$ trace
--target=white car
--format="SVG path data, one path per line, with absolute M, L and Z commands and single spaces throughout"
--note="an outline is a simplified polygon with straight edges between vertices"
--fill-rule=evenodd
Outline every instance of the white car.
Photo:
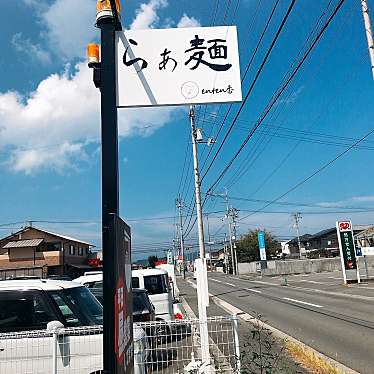
M 48 374 L 52 372 L 52 368 L 56 367 L 59 373 L 70 373 L 85 374 L 94 372 L 102 369 L 103 359 L 102 351 L 103 347 L 102 323 L 103 319 L 102 306 L 90 292 L 87 288 L 78 283 L 66 281 L 36 279 L 22 280 L 0 281 L 0 374 L 37 374 Z M 144 330 L 134 324 L 134 348 L 135 364 L 134 373 L 143 374 L 147 373 L 146 367 L 148 347 L 147 339 Z M 57 334 L 56 362 L 53 359 L 53 351 L 54 341 L 52 330 Z

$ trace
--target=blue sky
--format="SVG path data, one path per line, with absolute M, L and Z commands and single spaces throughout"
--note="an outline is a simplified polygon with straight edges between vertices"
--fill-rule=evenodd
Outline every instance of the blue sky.
M 0 65 L 0 148 L 1 192 L 0 224 L 18 223 L 1 227 L 0 236 L 20 227 L 22 222 L 29 219 L 45 221 L 90 221 L 82 224 L 40 223 L 36 225 L 91 241 L 100 248 L 100 120 L 99 93 L 92 85 L 92 74 L 85 63 L 85 45 L 98 39 L 98 31 L 94 28 L 95 0 L 16 0 L 5 4 L 0 15 L 2 25 Z M 362 17 L 359 2 L 347 0 L 302 68 L 216 189 L 220 194 L 226 185 L 231 196 L 267 200 L 274 199 L 344 150 L 350 144 L 373 128 L 373 86 Z M 180 183 L 187 210 L 192 197 L 189 126 L 186 108 L 119 110 L 120 156 L 120 210 L 123 217 L 129 220 L 133 230 L 133 247 L 139 251 L 136 255 L 142 257 L 145 250 L 163 251 L 174 236 L 174 221 L 175 209 L 174 203 Z M 283 201 L 316 204 L 316 208 L 271 205 L 267 211 L 318 211 L 324 214 L 304 214 L 301 232 L 314 232 L 334 225 L 337 219 L 350 218 L 356 223 L 374 223 L 373 212 L 346 214 L 326 214 L 328 206 L 334 206 L 336 211 L 348 207 L 374 207 L 374 197 L 371 161 L 374 138 L 370 136 L 360 149 L 354 149 L 311 180 L 285 197 Z M 121 10 L 125 28 L 183 27 L 234 24 L 238 26 L 240 56 L 243 73 L 255 47 L 273 5 L 273 1 L 242 0 L 234 1 L 126 0 L 126 9 Z M 204 180 L 202 188 L 206 191 L 238 148 L 279 85 L 329 1 L 298 0 L 261 75 L 221 153 Z M 238 229 L 241 234 L 254 227 L 266 227 L 281 237 L 295 235 L 290 214 L 258 213 L 241 221 Z M 243 94 L 247 91 L 286 10 L 289 2 L 281 1 L 253 64 L 243 84 Z M 216 133 L 228 106 L 211 105 L 198 108 L 198 124 L 207 136 Z M 241 210 L 239 218 L 249 214 L 244 211 L 260 209 L 264 204 L 247 201 L 233 200 L 233 205 Z M 219 237 L 223 234 L 221 213 L 210 215 L 211 232 Z M 204 208 L 207 212 L 224 210 L 221 199 L 208 199 Z M 239 106 L 235 104 L 213 151 L 217 148 Z M 207 154 L 207 145 L 200 145 L 200 156 L 202 163 Z M 193 230 L 188 240 L 194 242 L 196 235 Z M 329 14 L 337 1 L 332 1 Z

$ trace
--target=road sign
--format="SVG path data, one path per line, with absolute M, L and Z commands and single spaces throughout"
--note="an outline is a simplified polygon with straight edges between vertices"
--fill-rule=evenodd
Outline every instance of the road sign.
M 169 250 L 167 253 L 167 263 L 170 264 L 174 264 L 174 257 L 173 252 Z
M 183 105 L 211 103 L 238 102 L 242 100 L 239 57 L 238 50 L 237 31 L 235 26 L 222 26 L 220 27 L 211 27 L 135 30 L 130 30 L 116 33 L 117 43 L 117 107 L 135 107 L 173 105 Z
M 364 256 L 374 256 L 374 247 L 363 247 L 361 249 L 363 257 Z
M 258 234 L 258 242 L 259 246 L 260 256 L 261 261 L 266 261 L 266 251 L 265 236 L 265 232 L 261 231 L 259 231 Z
M 357 279 L 360 283 L 360 278 L 356 258 L 356 253 L 354 241 L 353 236 L 353 232 L 352 225 L 351 221 L 338 221 L 336 224 L 337 229 L 337 233 L 340 251 L 344 281 L 346 284 L 347 282 L 346 272 L 350 270 L 357 270 Z
M 128 374 L 133 372 L 134 363 L 133 344 L 133 328 L 132 305 L 131 258 L 131 234 L 129 226 L 119 217 L 115 215 L 111 215 L 112 219 L 113 230 L 117 251 L 115 251 L 115 281 L 116 287 L 114 299 L 114 307 L 115 313 L 114 317 L 115 345 L 115 351 L 117 362 L 117 369 L 116 373 L 121 374 Z

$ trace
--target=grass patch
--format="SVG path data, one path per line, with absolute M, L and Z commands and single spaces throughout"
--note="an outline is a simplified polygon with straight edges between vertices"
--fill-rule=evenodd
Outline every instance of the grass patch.
M 312 373 L 315 374 L 345 374 L 341 370 L 337 368 L 322 358 L 318 356 L 311 350 L 290 341 L 286 341 L 285 346 L 290 355 L 301 365 Z

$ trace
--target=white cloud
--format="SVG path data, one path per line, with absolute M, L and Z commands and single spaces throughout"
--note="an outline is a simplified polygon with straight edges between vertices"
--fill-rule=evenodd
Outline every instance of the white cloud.
M 25 38 L 21 33 L 17 33 L 12 37 L 11 42 L 17 52 L 22 53 L 23 58 L 26 60 L 26 57 L 39 62 L 43 64 L 48 64 L 51 62 L 51 58 L 49 52 L 43 49 L 40 44 L 33 44 L 30 40 Z
M 100 135 L 100 101 L 99 92 L 94 86 L 92 80 L 92 72 L 84 62 L 76 66 L 72 73 L 68 69 L 60 74 L 53 74 L 41 82 L 35 91 L 26 98 L 15 92 L 0 93 L 0 120 L 1 126 L 0 149 L 5 149 L 11 153 L 5 164 L 16 172 L 32 173 L 47 167 L 57 170 L 63 170 L 69 167 L 75 167 L 74 163 L 87 158 L 85 147 L 88 143 L 98 142 Z M 119 110 L 119 137 L 126 137 L 135 135 L 148 136 L 171 120 L 177 109 L 171 108 L 136 109 Z
M 136 12 L 136 16 L 131 25 L 130 28 L 134 30 L 139 29 L 145 29 L 152 28 L 158 23 L 160 18 L 157 13 L 158 10 L 164 8 L 168 6 L 168 0 L 151 0 L 147 3 L 142 3 Z
M 184 13 L 182 17 L 179 21 L 177 25 L 178 28 L 194 27 L 198 27 L 201 26 L 200 22 L 195 18 L 194 17 L 190 17 L 185 14 Z
M 29 41 L 23 41 L 31 46 L 32 51 L 36 58 L 40 60 L 48 60 L 52 55 L 65 61 L 69 61 L 74 58 L 81 58 L 85 56 L 87 44 L 98 39 L 99 34 L 99 30 L 94 27 L 95 19 L 96 0 L 79 0 L 79 11 L 77 11 L 77 0 L 55 0 L 51 2 L 43 0 L 23 0 L 25 4 L 31 7 L 39 19 L 39 23 L 42 27 L 41 38 L 46 44 L 46 48 L 41 48 L 40 44 L 33 44 Z M 149 0 L 149 3 L 142 3 L 136 11 L 136 14 L 130 26 L 131 29 L 147 29 L 159 26 L 160 20 L 158 12 L 168 6 L 168 0 Z M 200 26 L 199 21 L 195 18 L 184 14 L 177 23 L 177 27 L 193 27 Z M 169 27 L 176 23 L 170 18 L 167 17 L 163 25 Z M 16 36 L 17 42 L 21 42 L 20 38 Z M 46 50 L 48 47 L 49 53 Z
M 81 57 L 85 56 L 85 48 L 88 43 L 96 39 L 98 35 L 98 31 L 94 26 L 96 14 L 96 0 L 79 0 L 79 8 L 76 0 L 56 0 L 51 3 L 45 1 L 23 0 L 28 6 L 32 7 L 40 21 L 40 25 L 44 28 L 41 34 L 42 38 L 46 42 L 51 53 L 60 58 L 66 61 L 72 58 Z
M 352 197 L 352 201 L 361 202 L 374 202 L 374 195 L 367 195 L 365 196 L 356 196 Z
M 40 169 L 51 169 L 60 172 L 68 168 L 75 168 L 77 158 L 84 161 L 88 156 L 85 151 L 82 143 L 77 143 L 73 144 L 65 142 L 66 143 L 52 147 L 24 150 L 20 149 L 12 152 L 10 160 L 9 159 L 8 164 L 15 172 L 23 172 L 26 174 L 31 174 Z
M 0 93 L 0 151 L 5 151 L 6 157 L 2 164 L 16 172 L 35 173 L 41 170 L 50 169 L 61 172 L 70 168 L 77 169 L 81 161 L 97 155 L 96 151 L 88 152 L 88 144 L 98 143 L 100 137 L 100 93 L 94 86 L 92 80 L 92 72 L 85 63 L 78 63 L 73 70 L 67 64 L 65 72 L 53 74 L 41 81 L 35 91 L 23 96 L 17 92 Z M 58 57 L 66 61 L 83 57 L 85 53 L 85 46 L 99 34 L 94 25 L 96 0 L 79 0 L 79 13 L 76 9 L 76 0 L 22 0 L 33 9 L 44 29 L 41 35 L 49 51 L 43 49 L 39 44 L 33 44 L 28 40 L 21 40 L 22 34 L 15 34 L 13 43 L 16 49 L 28 46 L 34 58 L 46 62 L 50 59 Z M 172 108 L 155 108 L 151 109 L 135 109 L 119 110 L 119 137 L 135 136 L 148 136 L 171 120 L 180 109 Z M 154 28 L 160 21 L 158 11 L 168 6 L 168 0 L 151 0 L 147 3 L 141 3 L 130 28 Z M 184 27 L 195 24 L 197 20 L 184 14 L 178 24 Z

